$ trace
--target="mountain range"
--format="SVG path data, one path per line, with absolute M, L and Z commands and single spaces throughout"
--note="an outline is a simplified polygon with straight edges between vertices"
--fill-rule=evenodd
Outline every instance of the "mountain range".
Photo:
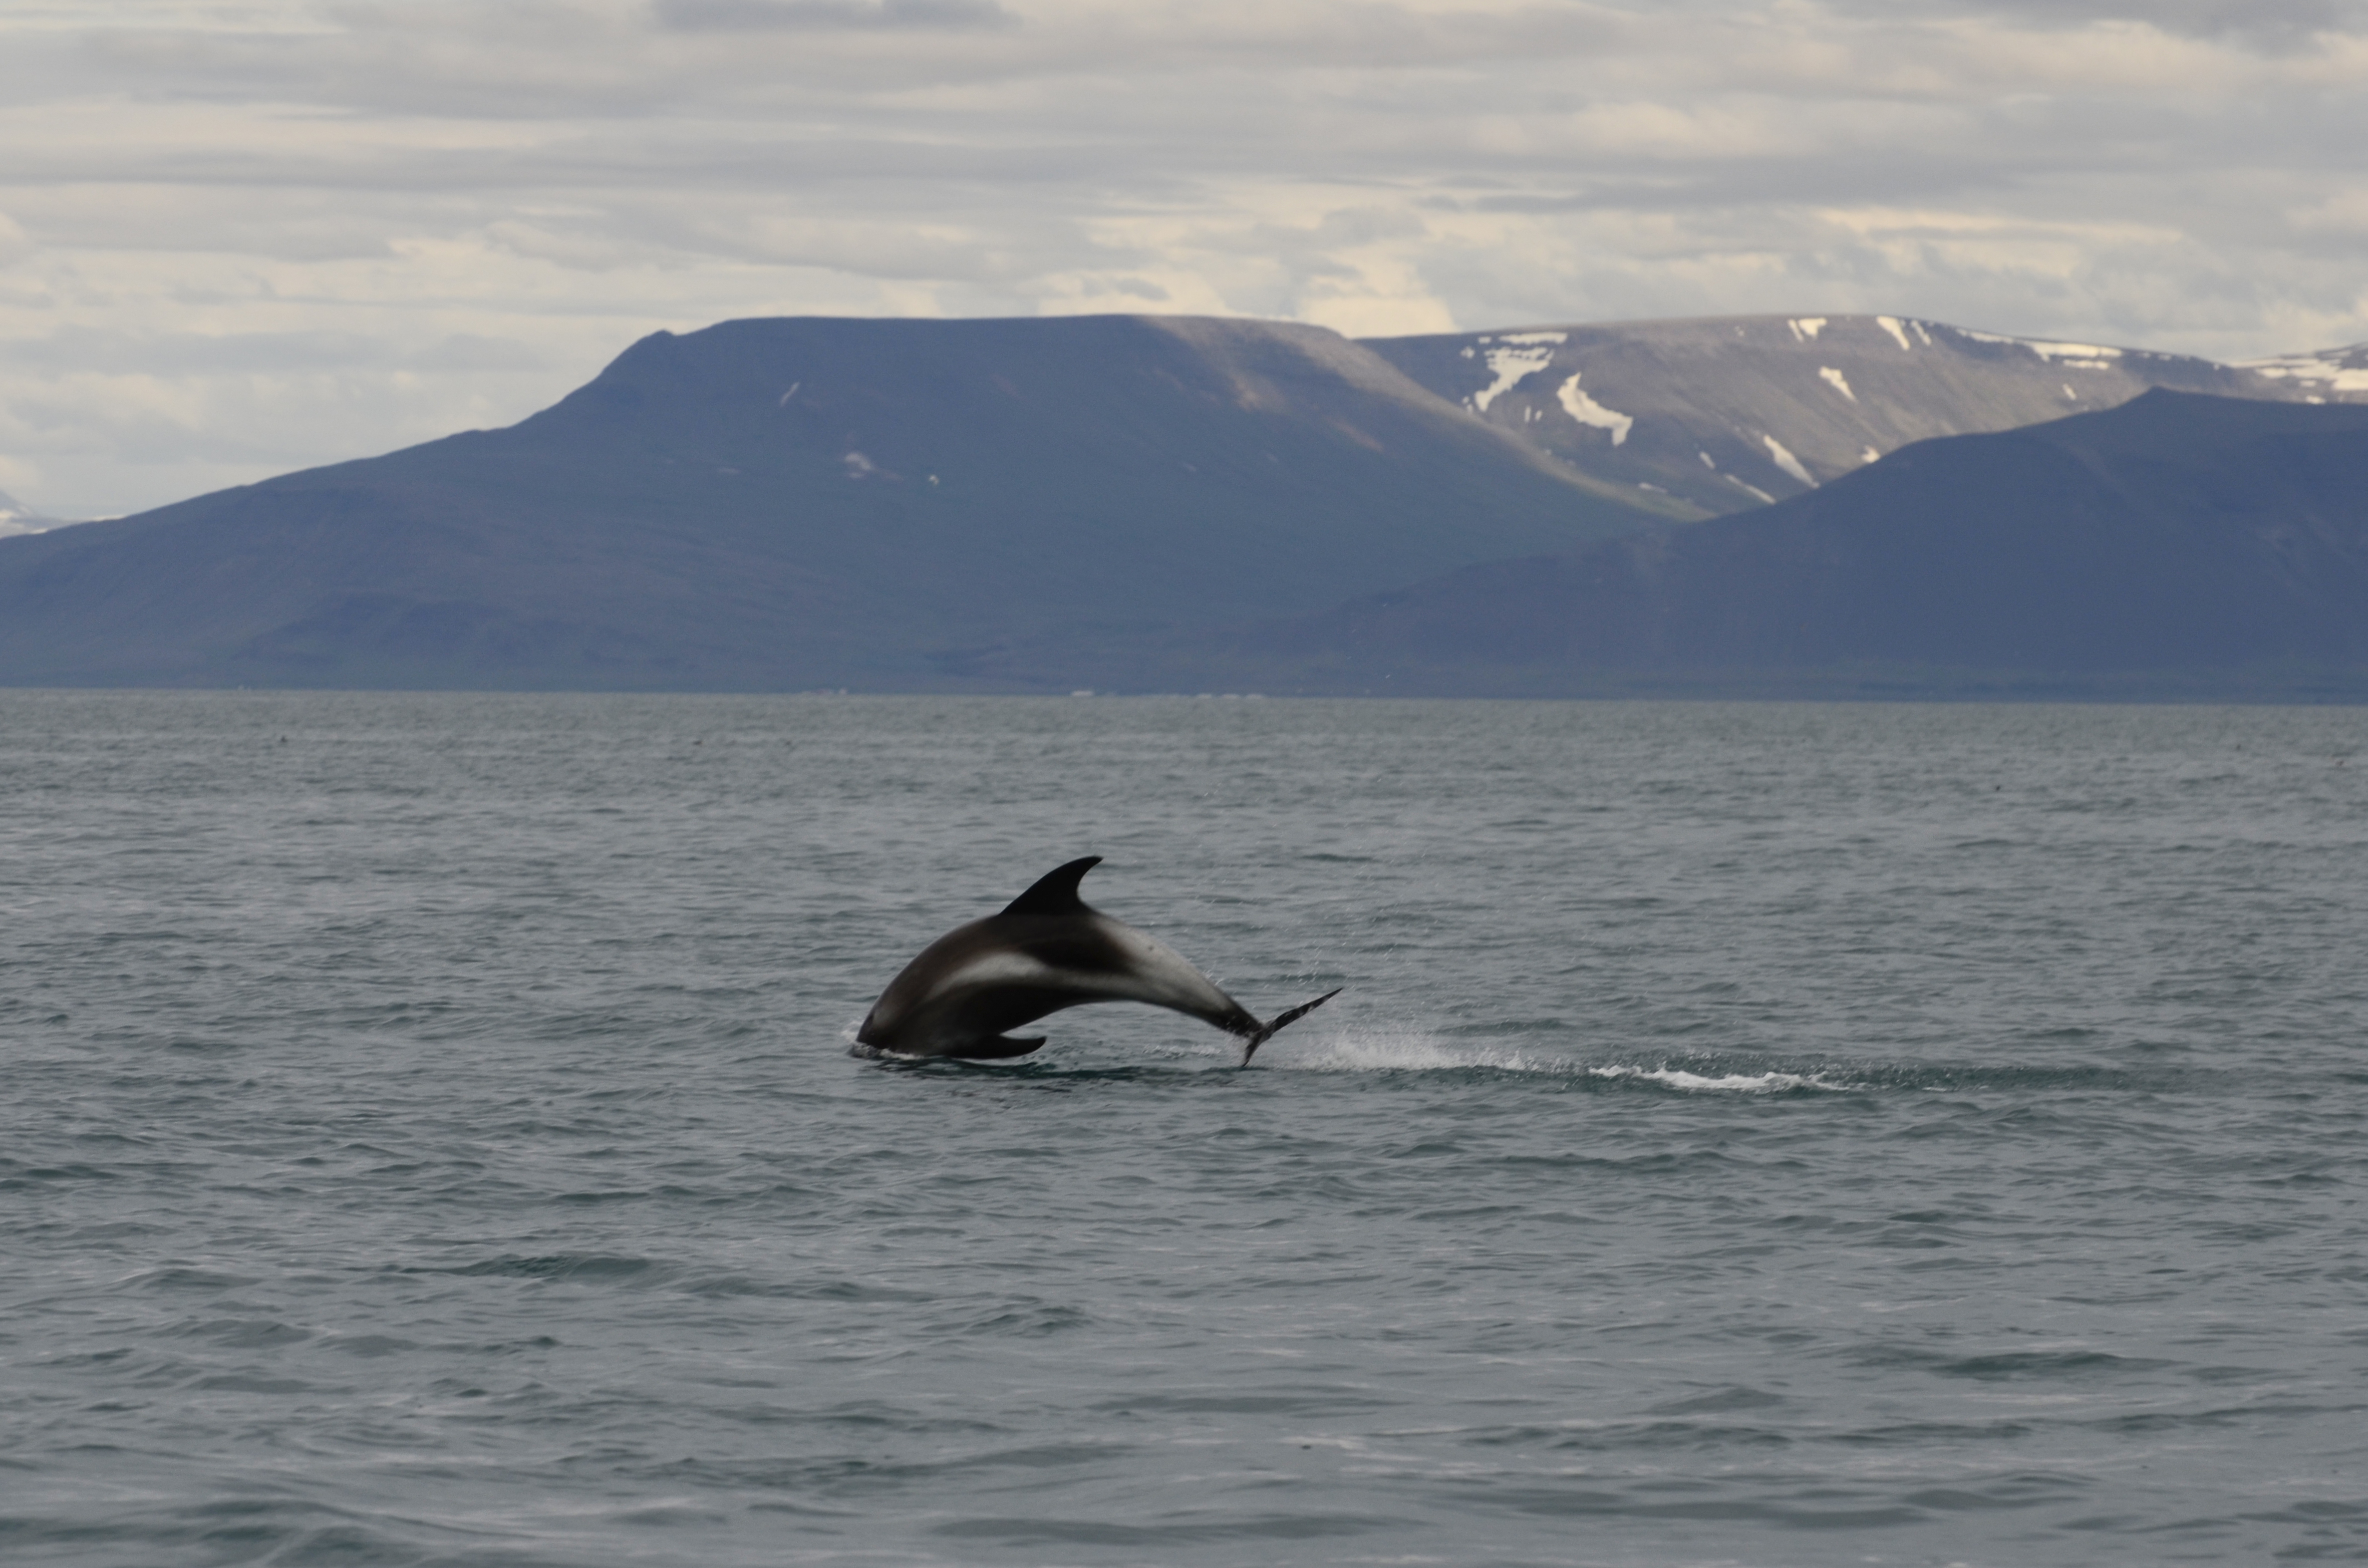
M 1704 516 L 1730 513 L 1804 493 L 1912 442 L 1942 436 L 2004 430 L 2116 406 L 2154 387 L 2279 402 L 2368 401 L 2368 345 L 2244 365 L 2102 345 L 2015 338 L 1919 319 L 1878 315 L 1727 317 L 1372 340 L 1365 345 L 1435 392 L 1589 474 L 1683 499 Z
M 2330 624 L 2368 615 L 2352 571 L 2351 449 L 2364 438 L 2368 349 L 2234 366 L 2096 345 L 2027 342 L 1900 317 L 1732 318 L 1358 341 L 1290 324 L 1160 316 L 973 321 L 751 320 L 643 339 L 581 390 L 522 423 L 271 480 L 127 517 L 0 540 L 0 682 L 14 684 L 689 689 L 1164 689 L 1579 691 L 1639 681 L 1752 687 L 1811 672 L 2078 674 L 2368 664 Z
M 964 687 L 963 661 L 1010 638 L 1109 634 L 1306 609 L 1494 557 L 1569 548 L 1654 520 L 1653 497 L 1589 476 L 1429 393 L 1372 353 L 1324 330 L 1280 324 L 1151 316 L 1010 321 L 757 320 L 642 339 L 585 387 L 522 423 L 275 479 L 137 515 L 0 542 L 0 678 L 20 684 L 764 689 Z
M 1557 556 L 1483 563 L 1308 617 L 1244 628 L 1230 649 L 1190 648 L 1163 684 L 1198 684 L 1246 665 L 1281 689 L 1449 694 L 1575 695 L 1617 691 L 1790 691 L 1804 695 L 2262 695 L 2368 698 L 2368 406 L 2286 406 L 2156 389 L 2117 408 L 2004 432 L 1918 442 L 1816 491 L 1744 514 L 1642 533 Z

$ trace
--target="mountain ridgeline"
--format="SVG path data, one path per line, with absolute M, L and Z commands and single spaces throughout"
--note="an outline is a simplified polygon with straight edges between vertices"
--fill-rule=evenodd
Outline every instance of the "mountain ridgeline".
M 1464 563 L 1574 546 L 1654 521 L 1653 497 L 1588 477 L 1419 388 L 1374 355 L 1323 330 L 1279 324 L 1107 317 L 1011 321 L 757 320 L 643 339 L 577 392 L 518 425 L 283 477 L 124 518 L 0 542 L 0 677 L 21 684 L 761 689 L 961 687 L 966 660 L 1009 639 L 1137 632 L 1245 615 L 1302 612 Z
M 2349 691 L 2368 658 L 2359 497 L 2367 487 L 2368 373 L 2361 349 L 2236 367 L 2098 346 L 2023 342 L 1896 317 L 1761 317 L 1354 342 L 1312 326 L 1172 316 L 985 321 L 755 320 L 643 339 L 581 390 L 520 424 L 302 472 L 125 517 L 0 540 L 0 682 L 21 685 L 764 690 L 1204 689 L 1573 693 L 1611 689 L 1974 689 L 1986 678 L 2248 683 L 2245 690 Z

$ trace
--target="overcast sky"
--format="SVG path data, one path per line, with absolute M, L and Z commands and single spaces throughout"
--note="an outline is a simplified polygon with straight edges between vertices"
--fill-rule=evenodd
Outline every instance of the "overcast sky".
M 66 517 L 117 512 L 523 415 L 565 393 L 643 333 L 761 313 L 962 315 L 1145 310 L 1289 316 L 1361 335 L 1723 312 L 1886 311 L 1992 330 L 2243 358 L 2368 339 L 2368 0 L 0 0 L 0 490 Z

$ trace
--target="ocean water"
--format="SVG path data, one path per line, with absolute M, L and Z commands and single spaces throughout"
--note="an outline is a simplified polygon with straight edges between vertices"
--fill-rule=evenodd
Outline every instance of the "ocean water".
M 0 694 L 0 1551 L 8 1564 L 1702 1564 L 2236 1562 L 2368 1556 L 2368 711 L 2293 709 L 13 693 Z M 849 1056 L 853 1024 L 912 952 L 1086 852 L 1089 899 L 1181 949 L 1260 1013 L 1346 987 L 1243 1070 L 1215 1030 L 1139 1006 L 1057 1015 L 1042 1054 L 1010 1065 L 895 1065 Z

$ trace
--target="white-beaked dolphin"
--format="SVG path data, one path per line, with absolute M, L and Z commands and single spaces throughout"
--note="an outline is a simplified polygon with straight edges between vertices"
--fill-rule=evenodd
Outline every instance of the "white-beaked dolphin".
M 895 977 L 865 1018 L 857 1034 L 859 1048 L 906 1056 L 997 1061 L 1029 1054 L 1046 1043 L 1043 1038 L 1012 1039 L 1004 1032 L 1071 1006 L 1129 1000 L 1167 1008 L 1202 1020 L 1245 1040 L 1244 1066 L 1267 1039 L 1333 996 L 1337 990 L 1261 1022 L 1185 959 L 1143 932 L 1091 909 L 1079 897 L 1078 882 L 1101 858 L 1097 856 L 1073 860 L 1042 878 L 998 914 L 960 926 L 928 946 Z

